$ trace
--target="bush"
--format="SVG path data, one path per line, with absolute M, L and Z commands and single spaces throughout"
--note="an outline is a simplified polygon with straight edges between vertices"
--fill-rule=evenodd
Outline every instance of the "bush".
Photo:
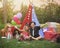
M 0 24 L 0 31 L 3 27 L 4 29 L 5 24 Z

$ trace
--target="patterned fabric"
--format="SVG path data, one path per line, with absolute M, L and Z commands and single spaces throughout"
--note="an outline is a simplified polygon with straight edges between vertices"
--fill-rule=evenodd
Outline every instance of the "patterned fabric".
M 20 40 L 25 40 L 29 38 L 29 33 L 27 32 L 23 32 L 21 33 L 22 37 L 21 35 Z

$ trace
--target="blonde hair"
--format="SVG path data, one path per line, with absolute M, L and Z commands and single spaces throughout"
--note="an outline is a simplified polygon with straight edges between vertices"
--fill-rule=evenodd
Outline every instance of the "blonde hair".
M 10 24 L 6 24 L 4 28 L 1 30 L 1 34 L 4 35 L 2 34 L 6 35 L 5 34 L 8 30 L 9 26 L 10 27 L 12 26 Z

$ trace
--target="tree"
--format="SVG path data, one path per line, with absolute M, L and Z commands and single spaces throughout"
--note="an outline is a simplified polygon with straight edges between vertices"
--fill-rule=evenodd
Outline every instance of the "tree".
M 35 11 L 39 20 L 40 23 L 44 23 L 49 21 L 50 22 L 60 22 L 59 19 L 60 21 L 60 6 L 58 4 L 52 3 L 48 3 L 47 7 L 46 5 L 45 8 L 41 8 L 35 7 Z
M 7 3 L 7 22 L 9 22 L 10 23 L 12 19 L 13 15 L 13 11 L 12 4 L 12 0 L 8 2 Z
M 21 11 L 19 12 L 22 12 L 22 17 L 23 15 L 22 20 L 22 22 L 24 18 L 28 9 L 28 7 L 24 5 L 23 4 L 22 2 L 21 7 Z
M 13 15 L 13 8 L 10 7 L 12 7 L 12 3 L 11 5 L 12 1 L 9 2 L 8 0 L 3 0 L 3 23 L 6 24 L 8 22 L 10 22 Z
M 3 23 L 6 24 L 7 22 L 7 0 L 3 0 Z

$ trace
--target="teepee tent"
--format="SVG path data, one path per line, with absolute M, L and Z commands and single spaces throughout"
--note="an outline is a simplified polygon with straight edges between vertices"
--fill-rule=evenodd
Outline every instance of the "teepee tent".
M 36 26 L 39 26 L 40 24 L 37 18 L 34 8 L 34 7 L 33 5 L 32 12 L 32 21 L 36 23 Z

